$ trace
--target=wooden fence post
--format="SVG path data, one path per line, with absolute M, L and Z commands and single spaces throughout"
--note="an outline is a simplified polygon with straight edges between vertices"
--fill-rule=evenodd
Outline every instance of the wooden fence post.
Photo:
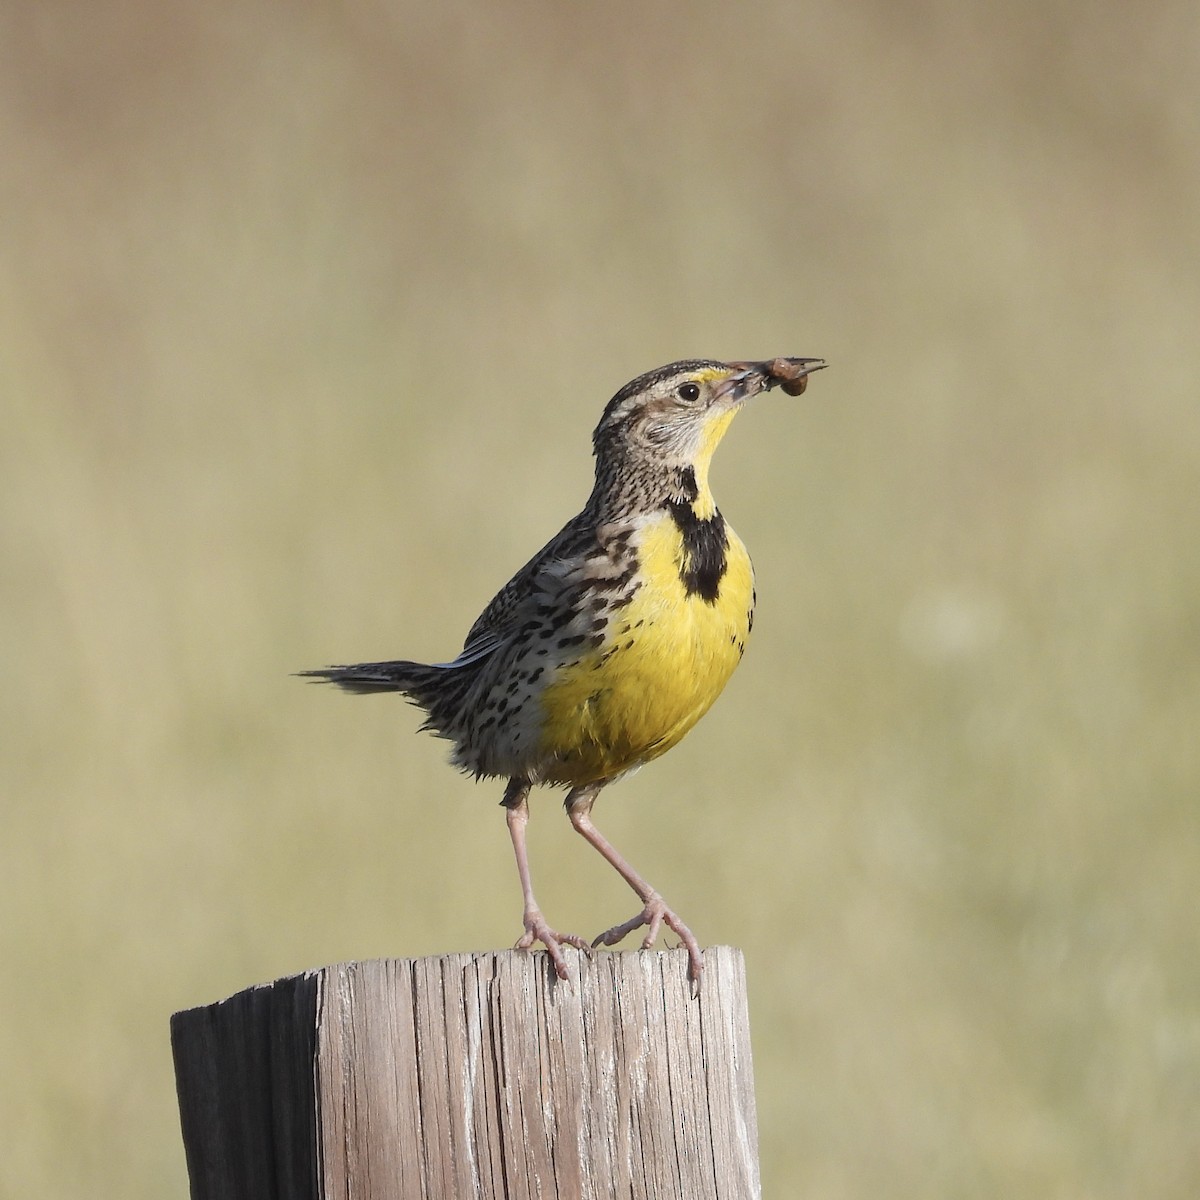
M 571 984 L 559 983 L 542 954 L 512 951 L 340 964 L 250 989 L 224 1001 L 174 1014 L 171 1030 L 182 1127 L 193 1200 L 533 1200 L 643 1197 L 647 1200 L 698 1200 L 759 1197 L 757 1135 L 743 958 L 735 948 L 708 948 L 701 995 L 693 998 L 684 951 L 599 953 L 591 959 L 570 950 Z

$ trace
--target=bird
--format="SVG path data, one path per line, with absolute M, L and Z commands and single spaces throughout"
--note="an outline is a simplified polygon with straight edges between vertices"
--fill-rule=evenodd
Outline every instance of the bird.
M 625 384 L 609 401 L 593 434 L 595 482 L 584 507 L 501 588 L 471 627 L 456 658 L 436 664 L 397 660 L 331 666 L 297 673 L 355 694 L 401 693 L 425 712 L 422 728 L 452 742 L 451 762 L 477 779 L 504 778 L 503 806 L 522 891 L 523 932 L 515 948 L 544 947 L 559 979 L 570 979 L 564 947 L 612 946 L 645 926 L 642 949 L 651 949 L 665 925 L 688 951 L 688 974 L 698 989 L 704 954 L 689 927 L 595 826 L 591 812 L 601 790 L 673 748 L 710 708 L 742 658 L 753 624 L 756 597 L 752 564 L 745 547 L 716 505 L 709 483 L 710 460 L 733 418 L 750 399 L 777 386 L 794 396 L 804 391 L 810 375 L 828 365 L 820 358 L 790 357 L 759 361 L 681 360 L 650 371 Z M 537 785 L 566 787 L 565 809 L 572 826 L 619 874 L 642 902 L 639 912 L 591 940 L 557 930 L 546 920 L 533 891 L 526 841 L 530 791 Z

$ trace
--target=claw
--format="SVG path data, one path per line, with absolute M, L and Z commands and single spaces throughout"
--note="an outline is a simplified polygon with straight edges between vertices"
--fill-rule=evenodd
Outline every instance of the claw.
M 525 932 L 515 944 L 515 949 L 530 950 L 536 942 L 543 944 L 554 966 L 558 978 L 564 982 L 570 980 L 570 972 L 561 949 L 562 945 L 569 945 L 582 951 L 590 957 L 592 947 L 584 938 L 577 934 L 565 933 L 554 930 L 548 925 L 540 912 L 536 910 L 525 914 L 524 919 Z
M 689 976 L 697 992 L 704 965 L 703 952 L 697 940 L 684 922 L 656 895 L 652 895 L 641 912 L 632 918 L 599 934 L 591 943 L 592 947 L 601 945 L 610 946 L 618 943 L 635 930 L 643 926 L 649 927 L 640 947 L 646 951 L 653 947 L 663 924 L 673 931 L 687 950 L 689 958 Z

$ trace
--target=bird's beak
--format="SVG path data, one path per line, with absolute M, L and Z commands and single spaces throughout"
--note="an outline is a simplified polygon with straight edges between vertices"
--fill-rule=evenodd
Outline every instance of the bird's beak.
M 753 362 L 731 362 L 726 364 L 735 372 L 720 385 L 720 394 L 738 402 L 779 385 L 790 395 L 798 396 L 806 389 L 809 375 L 827 366 L 826 361 L 818 358 L 801 358 L 795 357 Z

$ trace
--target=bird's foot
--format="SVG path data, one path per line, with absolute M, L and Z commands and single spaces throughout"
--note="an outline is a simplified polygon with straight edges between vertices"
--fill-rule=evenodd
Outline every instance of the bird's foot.
M 537 941 L 544 945 L 560 980 L 568 981 L 571 976 L 562 950 L 562 945 L 569 945 L 581 950 L 587 955 L 591 956 L 591 945 L 582 937 L 575 934 L 558 932 L 549 926 L 539 910 L 526 910 L 524 917 L 525 932 L 516 944 L 515 949 L 529 950 Z
M 592 942 L 593 947 L 601 945 L 610 946 L 617 944 L 633 931 L 643 926 L 648 926 L 648 931 L 642 942 L 642 950 L 652 949 L 663 924 L 677 934 L 689 957 L 689 978 L 698 986 L 703 968 L 703 952 L 697 940 L 688 927 L 664 902 L 656 893 L 652 893 L 641 912 L 629 920 L 600 933 Z

